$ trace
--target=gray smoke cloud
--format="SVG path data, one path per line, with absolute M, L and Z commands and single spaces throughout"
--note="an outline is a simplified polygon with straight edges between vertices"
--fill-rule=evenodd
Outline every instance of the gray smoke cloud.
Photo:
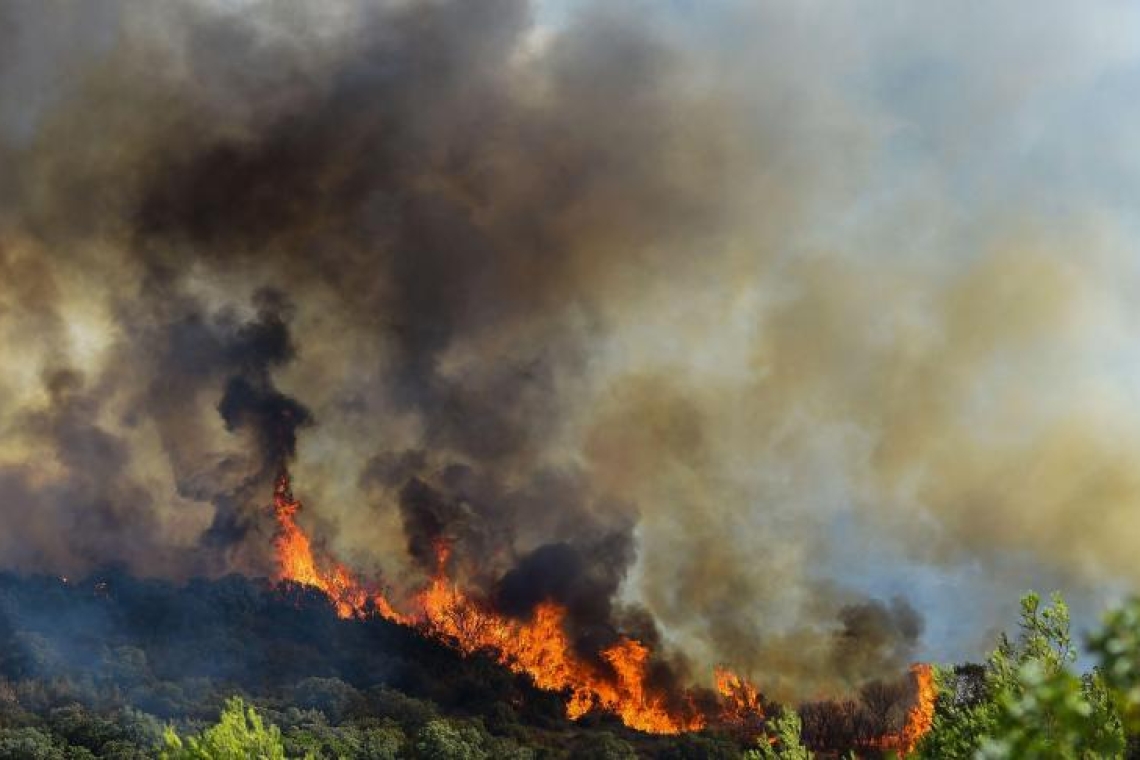
M 1075 139 L 1061 116 L 1040 126 L 1034 147 L 1056 176 L 1035 178 L 1012 158 L 1036 116 L 1137 58 L 1136 46 L 1112 31 L 1136 20 L 1118 8 L 1076 24 L 1062 7 L 1045 10 L 1025 43 L 1006 38 L 980 7 L 947 18 L 903 4 L 875 23 L 852 2 L 818 15 L 791 3 L 721 4 L 703 11 L 453 2 L 7 3 L 0 12 L 0 196 L 0 512 L 4 565 L 71 574 L 111 560 L 161 576 L 272 571 L 268 501 L 277 468 L 291 462 L 306 528 L 352 566 L 406 589 L 432 571 L 439 541 L 453 546 L 452 573 L 502 610 L 522 616 L 545 597 L 567 605 L 576 642 L 592 652 L 631 626 L 703 671 L 724 661 L 780 696 L 850 687 L 923 655 L 924 619 L 962 611 L 910 579 L 984 569 L 968 600 L 980 634 L 1022 588 L 1042 579 L 1097 593 L 1134 580 L 1140 424 L 1128 401 L 1130 247 L 1112 200 L 1082 191 L 1068 157 Z M 1068 52 L 1043 63 L 1026 56 L 1040 44 Z M 976 645 L 938 642 L 954 654 Z

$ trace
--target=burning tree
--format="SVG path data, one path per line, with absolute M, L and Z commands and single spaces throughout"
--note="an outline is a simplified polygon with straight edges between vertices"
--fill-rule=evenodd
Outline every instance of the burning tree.
M 649 683 L 650 648 L 638 640 L 624 636 L 598 653 L 599 662 L 590 662 L 577 653 L 564 628 L 565 609 L 550 601 L 539 602 L 528 619 L 520 620 L 495 611 L 478 599 L 468 595 L 447 574 L 451 547 L 441 541 L 435 545 L 435 572 L 428 584 L 414 596 L 410 611 L 401 612 L 382 594 L 369 588 L 342 565 L 332 560 L 318 560 L 310 540 L 295 520 L 302 503 L 293 496 L 287 472 L 283 471 L 274 489 L 274 513 L 279 526 L 276 541 L 279 579 L 311 585 L 327 593 L 342 617 L 366 616 L 372 609 L 393 622 L 409 625 L 470 655 L 482 651 L 513 671 L 527 674 L 539 688 L 567 694 L 566 714 L 574 720 L 596 709 L 617 715 L 628 727 L 651 733 L 672 734 L 698 730 L 712 724 L 731 727 L 747 736 L 771 736 L 775 746 L 788 743 L 793 720 L 799 734 L 799 718 L 789 711 L 769 726 L 762 697 L 754 685 L 729 669 L 717 668 L 714 679 L 721 706 L 712 714 L 699 709 L 693 694 L 672 695 Z M 807 733 L 820 746 L 834 746 L 837 741 L 909 754 L 930 726 L 934 702 L 934 684 L 930 666 L 916 665 L 911 669 L 917 696 L 901 731 L 885 734 L 884 715 L 868 723 L 868 710 L 853 706 L 840 725 L 821 729 L 815 709 L 806 708 L 813 722 Z M 876 706 L 872 690 L 868 690 L 866 702 Z

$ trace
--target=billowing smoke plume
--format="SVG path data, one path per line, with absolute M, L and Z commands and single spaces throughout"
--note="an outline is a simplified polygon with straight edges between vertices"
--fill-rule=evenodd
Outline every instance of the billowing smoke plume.
M 308 528 L 358 570 L 410 585 L 433 571 L 444 546 L 452 574 L 501 611 L 524 617 L 544 598 L 564 604 L 576 644 L 591 652 L 631 627 L 703 665 L 727 661 L 780 695 L 852 684 L 921 655 L 922 613 L 958 609 L 915 575 L 967 576 L 979 633 L 1018 588 L 1040 579 L 1092 586 L 1133 579 L 1140 430 L 1112 358 L 1134 322 L 1116 288 L 1130 279 L 1112 217 L 1058 204 L 1013 182 L 982 212 L 966 200 L 982 183 L 949 167 L 990 160 L 981 146 L 1005 145 L 1007 122 L 1058 88 L 1077 87 L 1135 52 L 1123 44 L 1086 46 L 1081 25 L 1063 24 L 1074 62 L 1020 80 L 1017 56 L 997 56 L 997 92 L 954 87 L 980 79 L 955 55 L 964 27 L 900 11 L 890 28 L 872 28 L 850 7 L 807 23 L 790 4 L 711 8 L 703 21 L 596 7 L 556 11 L 519 0 L 303 3 L 7 3 L 0 14 L 0 220 L 0 515 L 3 564 L 72 573 L 112 560 L 165 576 L 271 571 L 269 496 L 275 472 L 291 462 Z M 937 104 L 892 101 L 901 81 L 926 75 L 939 86 L 913 88 L 977 109 L 994 97 L 1014 112 L 964 124 Z M 950 29 L 920 68 L 910 28 Z M 879 60 L 888 45 L 903 45 L 898 71 Z
M 887 672 L 904 666 L 913 659 L 917 642 L 923 627 L 922 621 L 915 610 L 903 599 L 897 597 L 888 605 L 876 600 L 867 603 L 844 606 L 838 614 L 843 626 L 839 633 L 833 651 L 833 667 L 841 674 L 853 680 L 860 678 L 864 673 Z

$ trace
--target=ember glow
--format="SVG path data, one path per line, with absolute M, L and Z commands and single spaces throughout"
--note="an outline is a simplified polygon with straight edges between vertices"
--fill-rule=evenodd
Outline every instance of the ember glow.
M 275 482 L 274 511 L 279 530 L 274 542 L 278 565 L 278 578 L 318 588 L 331 599 L 340 617 L 349 618 L 374 612 L 394 622 L 412 626 L 468 655 L 479 651 L 490 655 L 514 672 L 528 674 L 539 689 L 568 693 L 566 712 L 574 720 L 596 709 L 619 716 L 626 726 L 649 733 L 670 734 L 699 730 L 713 722 L 741 727 L 760 727 L 765 717 L 760 693 L 755 685 L 727 668 L 718 667 L 713 675 L 722 706 L 717 714 L 710 716 L 698 709 L 691 695 L 674 696 L 649 685 L 650 648 L 638 640 L 625 636 L 599 653 L 600 664 L 589 662 L 575 651 L 564 626 L 567 610 L 549 600 L 537 605 L 528 620 L 518 620 L 493 611 L 468 595 L 448 575 L 449 545 L 441 542 L 436 547 L 436 570 L 430 582 L 413 597 L 408 612 L 400 612 L 382 592 L 370 589 L 339 562 L 315 555 L 311 540 L 294 519 L 303 505 L 293 496 L 288 473 L 283 470 Z M 935 694 L 931 667 L 922 664 L 911 667 L 919 692 L 901 733 L 881 738 L 877 745 L 908 754 L 931 727 Z

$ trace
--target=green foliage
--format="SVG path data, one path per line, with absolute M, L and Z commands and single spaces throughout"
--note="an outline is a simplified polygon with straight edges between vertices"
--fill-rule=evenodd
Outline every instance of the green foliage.
M 1067 667 L 1076 660 L 1076 652 L 1072 644 L 1068 608 L 1059 594 L 1053 594 L 1053 605 L 1042 608 L 1040 597 L 1031 591 L 1022 597 L 1018 640 L 1012 641 L 1003 634 L 997 649 L 990 657 L 990 668 L 999 687 L 1016 689 L 1019 683 L 1017 670 L 1029 662 L 1037 663 L 1046 673 L 1054 673 Z
M 1101 664 L 1100 673 L 1111 692 L 1112 699 L 1128 732 L 1133 735 L 1140 734 L 1140 599 L 1134 599 L 1118 609 L 1109 612 L 1100 631 L 1090 637 L 1088 644 L 1091 651 L 1099 656 Z
M 487 748 L 489 757 L 495 760 L 535 760 L 535 751 L 528 747 L 520 745 L 515 740 L 500 738 L 491 738 L 488 743 Z
M 969 679 L 977 674 L 939 667 L 935 669 L 935 679 L 938 690 L 932 729 L 920 743 L 916 755 L 925 758 L 970 758 L 979 750 L 982 737 L 993 734 L 998 720 L 998 710 L 996 701 L 992 699 L 992 685 L 988 680 L 979 682 L 980 693 L 972 693 Z
M 1004 638 L 990 660 L 997 710 L 995 723 L 982 743 L 980 757 L 992 758 L 1086 758 L 1117 757 L 1123 752 L 1124 742 L 1119 719 L 1113 710 L 1102 680 L 1096 677 L 1082 679 L 1069 670 L 1077 655 L 1071 639 L 1068 609 L 1060 595 L 1054 595 L 1052 606 L 1042 607 L 1038 595 L 1031 593 L 1023 597 L 1019 640 L 1016 645 Z
M 280 729 L 274 725 L 266 726 L 258 712 L 252 708 L 247 708 L 243 700 L 237 697 L 228 700 L 217 724 L 207 729 L 197 736 L 189 737 L 184 740 L 177 735 L 172 728 L 168 728 L 164 736 L 165 747 L 160 756 L 163 760 L 284 760 L 285 754 Z
M 439 717 L 439 709 L 434 705 L 427 701 L 408 696 L 396 690 L 384 687 L 379 687 L 369 692 L 369 710 L 373 714 L 383 718 L 389 718 L 404 727 L 417 730 L 432 720 Z
M 328 678 L 308 677 L 294 685 L 292 702 L 300 708 L 319 710 L 334 723 L 339 723 L 353 703 L 361 698 L 359 694 L 352 686 L 337 678 Z
M 293 728 L 282 737 L 286 756 L 291 757 L 354 758 L 359 756 L 361 748 L 361 739 L 358 731 L 352 727 L 336 728 L 323 726 L 310 728 Z
M 1119 702 L 1111 693 L 1105 679 L 1097 671 L 1081 678 L 1071 670 L 1077 654 L 1072 642 L 1068 609 L 1058 594 L 1053 597 L 1051 606 L 1042 606 L 1038 595 L 1031 593 L 1022 598 L 1018 637 L 1014 641 L 1003 635 L 988 663 L 984 690 L 970 699 L 961 699 L 951 672 L 941 668 L 937 674 L 939 693 L 933 728 L 920 744 L 917 754 L 927 758 L 998 758 L 1078 760 L 1122 757 L 1125 745 L 1123 728 L 1117 709 Z M 1121 620 L 1119 637 L 1127 636 L 1127 621 Z M 1110 648 L 1124 650 L 1115 644 Z
M 415 743 L 416 756 L 425 760 L 485 760 L 490 757 L 484 747 L 484 737 L 472 724 L 438 719 L 427 722 L 416 736 Z
M 131 744 L 145 750 L 154 750 L 161 744 L 164 731 L 161 723 L 153 716 L 141 711 L 130 708 L 124 708 L 114 713 L 112 717 L 119 731 L 118 737 L 112 741 L 121 743 Z M 107 750 L 103 750 L 105 755 Z
M 0 729 L 0 760 L 65 760 L 65 753 L 50 736 L 34 728 Z
M 578 760 L 636 760 L 637 756 L 634 750 L 630 744 L 608 732 L 601 732 L 589 737 L 580 737 L 571 748 L 570 756 Z
M 61 736 L 70 744 L 98 750 L 106 744 L 119 738 L 122 732 L 117 723 L 89 713 L 77 703 L 52 710 L 49 715 L 49 725 L 54 733 Z
M 740 747 L 736 740 L 726 735 L 709 733 L 690 734 L 671 736 L 658 747 L 654 747 L 651 751 L 644 752 L 642 756 L 648 755 L 661 760 L 741 760 L 742 756 Z
M 998 699 L 997 721 L 989 736 L 983 740 L 979 756 L 985 758 L 1083 760 L 1121 757 L 1124 749 L 1124 738 L 1120 723 L 1101 680 L 1095 675 L 1082 679 L 1063 667 L 1049 671 L 1040 661 L 1030 660 L 1022 665 L 1016 673 L 1019 689 L 1002 692 Z
M 130 742 L 117 740 L 107 743 L 102 749 L 99 756 L 103 760 L 151 760 L 154 754 Z
M 360 752 L 358 756 L 361 760 L 396 760 L 401 754 L 406 743 L 406 737 L 403 731 L 397 726 L 384 726 L 386 727 L 365 729 L 362 733 Z
M 786 709 L 769 725 L 770 735 L 760 738 L 757 743 L 757 748 L 749 750 L 744 754 L 744 760 L 810 760 L 812 753 L 801 744 L 801 721 L 799 716 L 794 710 Z

